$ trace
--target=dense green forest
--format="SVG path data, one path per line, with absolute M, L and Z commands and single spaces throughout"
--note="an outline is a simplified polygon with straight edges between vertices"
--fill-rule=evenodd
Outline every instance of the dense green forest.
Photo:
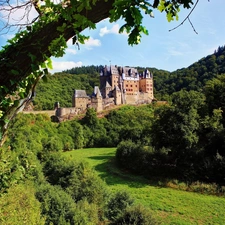
M 208 193 L 220 195 L 224 195 L 225 185 L 225 113 L 225 85 L 224 60 L 225 48 L 220 46 L 216 52 L 186 69 L 179 70 L 173 73 L 167 73 L 163 75 L 163 71 L 154 72 L 156 93 L 163 98 L 171 100 L 165 105 L 154 104 L 138 106 L 125 106 L 111 111 L 103 118 L 98 118 L 94 109 L 88 109 L 83 118 L 59 123 L 52 123 L 50 118 L 44 114 L 18 114 L 10 124 L 4 146 L 0 150 L 0 219 L 1 224 L 28 224 L 134 224 L 142 219 L 140 224 L 156 224 L 150 213 L 143 210 L 138 211 L 128 193 L 124 192 L 113 193 L 108 190 L 105 184 L 87 164 L 64 158 L 62 151 L 94 147 L 117 147 L 115 159 L 118 167 L 129 172 L 144 176 L 148 179 L 176 179 L 190 184 L 197 181 L 217 186 Z M 92 67 L 94 75 L 76 74 L 76 72 L 72 75 L 65 72 L 48 76 L 49 83 L 41 82 L 37 89 L 37 93 L 48 94 L 52 99 L 69 104 L 73 87 L 82 88 L 85 83 L 90 91 L 98 82 L 97 67 Z M 36 107 L 47 109 L 52 103 L 46 96 L 46 101 L 38 103 L 38 97 L 35 97 Z M 63 92 L 59 87 L 69 87 L 68 91 Z M 16 210 L 18 212 L 16 217 L 10 213 Z M 14 198 L 18 199 L 15 204 L 10 204 Z M 130 212 L 137 210 L 134 218 Z M 63 101 L 61 96 L 66 97 Z
M 191 65 L 187 68 L 180 69 L 168 74 L 163 74 L 154 76 L 154 82 L 155 92 L 159 99 L 167 97 L 173 93 L 184 89 L 188 91 L 193 90 L 201 92 L 207 81 L 211 80 L 211 79 L 216 77 L 221 74 L 225 73 L 225 46 L 221 46 L 212 54 L 199 60 L 199 61 Z
M 87 94 L 92 94 L 94 86 L 99 86 L 99 74 L 95 72 L 96 73 L 85 74 L 73 75 L 65 73 L 58 73 L 51 75 L 49 74 L 47 77 L 47 82 L 41 79 L 38 84 L 36 90 L 36 95 L 33 100 L 34 108 L 36 110 L 53 110 L 55 102 L 60 102 L 61 107 L 72 107 L 72 95 L 75 89 L 86 90 Z

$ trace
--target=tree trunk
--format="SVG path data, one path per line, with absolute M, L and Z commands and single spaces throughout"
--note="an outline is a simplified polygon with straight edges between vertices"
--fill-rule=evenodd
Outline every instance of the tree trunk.
M 68 40 L 75 35 L 73 28 L 69 24 L 69 22 L 64 19 L 59 19 L 43 26 L 43 28 L 35 32 L 31 32 L 20 39 L 16 45 L 9 45 L 7 51 L 0 52 L 0 85 L 4 85 L 9 91 L 15 90 L 16 84 L 26 77 L 31 74 L 32 70 L 31 65 L 33 63 L 30 54 L 35 55 L 36 59 L 34 60 L 40 63 L 45 60 L 44 55 L 50 58 L 51 54 L 48 48 L 51 42 L 62 35 L 66 40 Z M 97 23 L 102 20 L 109 17 L 109 12 L 112 8 L 113 0 L 98 0 L 91 10 L 87 11 L 87 10 L 81 12 L 80 14 L 85 16 L 94 23 Z M 56 29 L 64 24 L 65 22 L 68 26 L 63 33 Z M 15 73 L 15 71 L 19 71 L 19 74 Z M 77 30 L 82 31 L 81 27 Z M 72 22 L 75 23 L 76 21 Z

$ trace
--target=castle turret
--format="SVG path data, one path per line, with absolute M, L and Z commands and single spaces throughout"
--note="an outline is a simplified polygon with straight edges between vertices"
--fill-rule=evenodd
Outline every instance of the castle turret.
M 139 87 L 140 91 L 147 94 L 147 98 L 152 99 L 154 98 L 153 91 L 153 75 L 147 68 L 143 73 L 143 77 L 144 78 L 140 79 L 139 83 Z
M 121 91 L 118 86 L 115 86 L 114 91 L 114 99 L 115 105 L 119 105 L 122 104 L 122 95 Z
M 96 87 L 95 85 L 94 90 L 94 91 L 91 97 L 91 102 L 94 109 L 95 107 L 96 112 L 99 112 L 103 110 L 103 105 L 102 96 L 100 91 L 97 85 Z

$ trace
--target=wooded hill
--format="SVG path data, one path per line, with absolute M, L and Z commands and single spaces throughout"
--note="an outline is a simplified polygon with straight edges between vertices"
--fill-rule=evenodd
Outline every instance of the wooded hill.
M 217 48 L 214 53 L 201 59 L 187 68 L 183 68 L 170 73 L 170 72 L 153 68 L 147 68 L 154 74 L 154 96 L 159 100 L 169 100 L 172 93 L 179 91 L 182 89 L 199 91 L 201 92 L 207 81 L 225 72 L 225 46 Z M 40 81 L 36 89 L 36 95 L 34 99 L 35 110 L 49 110 L 53 109 L 54 102 L 59 101 L 62 107 L 71 107 L 71 98 L 74 89 L 83 89 L 87 91 L 87 94 L 91 94 L 95 85 L 99 85 L 99 72 L 103 67 L 102 65 L 96 66 L 92 65 L 69 69 L 61 73 L 57 73 L 48 76 L 48 82 Z M 140 72 L 146 68 L 137 67 Z
M 225 73 L 225 46 L 217 48 L 214 53 L 203 58 L 198 61 L 199 62 L 194 63 L 187 68 L 179 69 L 171 73 L 167 73 L 158 75 L 158 73 L 155 73 L 154 80 L 155 94 L 159 99 L 164 98 L 168 95 L 170 95 L 175 92 L 179 91 L 182 89 L 188 90 L 202 91 L 202 89 L 205 85 L 207 81 L 220 75 Z

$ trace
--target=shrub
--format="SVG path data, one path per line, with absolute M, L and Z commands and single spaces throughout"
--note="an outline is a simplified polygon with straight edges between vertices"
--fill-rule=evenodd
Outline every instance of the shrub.
M 136 205 L 138 206 L 134 206 L 127 208 L 127 209 L 120 217 L 110 224 L 113 225 L 149 225 L 153 225 L 157 224 L 155 220 L 152 216 L 150 211 L 142 206 L 140 205 Z
M 90 203 L 94 203 L 100 207 L 104 205 L 105 198 L 107 197 L 107 190 L 105 184 L 101 179 L 102 178 L 98 177 L 94 170 L 90 168 L 90 167 L 83 163 L 79 163 L 76 168 L 72 173 L 68 180 L 68 184 L 66 188 L 66 190 L 73 198 L 76 202 L 85 199 Z
M 52 186 L 48 184 L 47 184 L 39 186 L 39 187 L 36 194 L 36 198 L 41 202 L 42 214 L 46 219 L 45 225 L 51 224 L 64 225 L 69 224 L 74 225 L 76 224 L 74 218 L 77 212 L 76 207 L 76 205 L 71 197 L 59 187 L 57 186 Z
M 33 187 L 31 182 L 25 182 L 27 183 L 11 186 L 8 190 L 8 192 L 1 195 L 0 200 L 0 224 L 9 225 L 22 225 L 26 224 L 33 225 L 39 224 L 37 225 L 44 225 L 45 223 L 44 217 L 41 216 L 41 205 L 35 197 L 35 191 Z
M 128 141 L 123 141 L 118 145 L 116 153 L 116 159 L 119 165 L 125 168 L 139 173 L 143 172 L 143 168 L 145 164 L 146 152 L 144 149 L 144 147 L 131 141 L 132 140 L 126 140 Z
M 75 216 L 74 215 L 75 224 L 84 225 L 94 225 L 99 224 L 99 209 L 97 205 L 95 204 L 91 204 L 85 199 L 80 201 L 77 204 L 77 212 Z
M 106 194 L 107 194 L 105 185 L 103 181 L 97 176 L 93 169 L 83 163 L 77 163 L 61 156 L 59 153 L 49 155 L 46 159 L 44 166 L 43 171 L 49 182 L 53 185 L 59 185 L 71 195 L 73 199 L 77 202 L 85 198 L 90 203 L 94 203 L 98 205 L 102 205 L 104 201 Z
M 127 192 L 123 191 L 118 191 L 120 192 L 115 193 L 110 199 L 107 205 L 107 210 L 106 214 L 108 219 L 111 220 L 115 220 L 120 214 L 126 210 L 126 208 L 133 204 L 133 200 Z

